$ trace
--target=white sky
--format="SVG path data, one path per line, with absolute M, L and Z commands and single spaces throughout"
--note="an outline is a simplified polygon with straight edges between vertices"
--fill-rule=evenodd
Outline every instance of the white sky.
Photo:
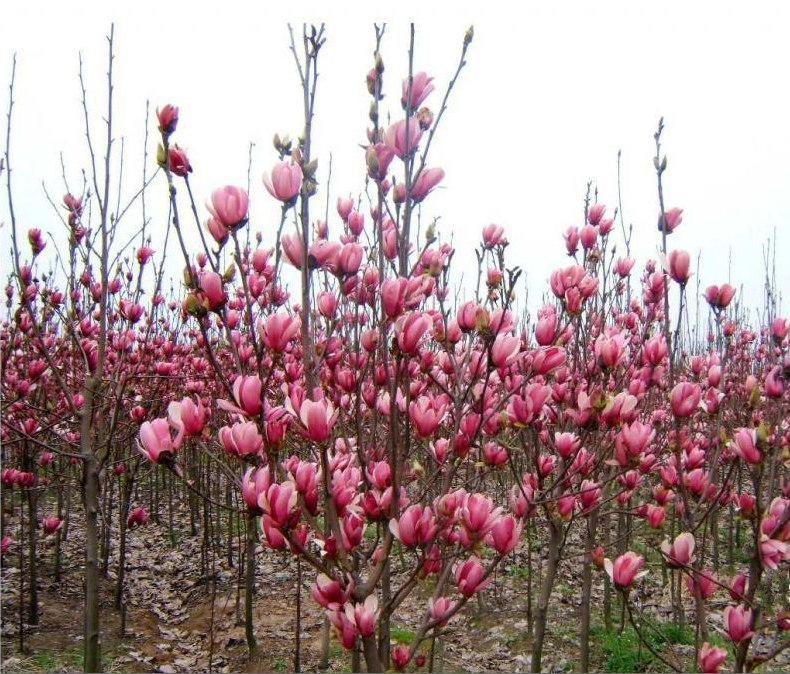
M 390 12 L 384 43 L 386 109 L 400 118 L 399 85 L 407 70 L 408 18 L 417 21 L 415 68 L 436 77 L 437 91 L 426 102 L 435 112 L 457 61 L 464 31 L 473 22 L 476 36 L 443 124 L 438 131 L 430 163 L 446 169 L 445 187 L 426 200 L 425 218 L 441 214 L 440 231 L 457 245 L 456 270 L 471 270 L 480 229 L 491 221 L 503 225 L 511 242 L 510 261 L 528 271 L 533 309 L 552 269 L 568 262 L 560 233 L 580 223 L 585 184 L 593 179 L 610 214 L 616 204 L 616 154 L 622 149 L 623 213 L 635 229 L 633 254 L 640 268 L 659 243 L 652 136 L 660 114 L 666 119 L 664 147 L 669 159 L 665 191 L 667 205 L 685 208 L 683 225 L 670 237 L 671 248 L 682 248 L 703 256 L 699 272 L 703 285 L 730 281 L 743 289 L 747 305 L 762 304 L 763 245 L 777 230 L 779 255 L 778 282 L 783 295 L 790 293 L 790 267 L 780 264 L 790 250 L 790 93 L 788 86 L 790 7 L 787 3 L 526 3 L 505 13 L 494 3 L 423 3 L 376 5 Z M 263 10 L 264 3 L 218 3 L 210 11 L 198 3 L 48 3 L 5 0 L 0 21 L 0 79 L 4 112 L 13 51 L 18 59 L 12 146 L 16 210 L 23 235 L 32 225 L 64 235 L 42 192 L 42 179 L 58 202 L 63 192 L 58 154 L 63 151 L 73 191 L 87 162 L 77 76 L 78 50 L 84 53 L 95 141 L 103 134 L 105 40 L 111 19 L 116 23 L 116 138 L 125 137 L 124 195 L 131 195 L 140 185 L 144 106 L 173 102 L 182 110 L 175 140 L 187 149 L 195 171 L 191 180 L 201 205 L 214 186 L 246 183 L 248 143 L 254 141 L 251 202 L 252 226 L 264 232 L 264 243 L 272 243 L 280 209 L 263 189 L 260 177 L 277 159 L 269 141 L 275 132 L 297 136 L 302 126 L 300 95 L 284 22 L 291 19 L 299 30 L 302 18 L 327 21 L 327 41 L 322 53 L 314 140 L 323 184 L 332 152 L 330 235 L 339 233 L 334 204 L 337 194 L 357 194 L 364 184 L 363 141 L 370 99 L 363 84 L 374 46 L 372 4 L 301 4 L 284 11 Z M 157 249 L 168 211 L 161 182 L 147 200 Z M 3 269 L 8 266 L 9 228 L 1 233 Z M 129 234 L 140 225 L 140 213 L 131 213 L 124 224 Z M 152 117 L 148 159 L 153 160 L 157 138 Z M 168 253 L 174 272 L 183 266 L 176 247 Z M 0 220 L 8 220 L 4 184 Z M 325 204 L 324 184 L 312 212 Z

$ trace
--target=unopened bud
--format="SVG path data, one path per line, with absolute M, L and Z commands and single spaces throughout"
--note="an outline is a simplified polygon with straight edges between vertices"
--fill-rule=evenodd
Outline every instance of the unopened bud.
M 432 222 L 427 229 L 425 234 L 426 242 L 429 244 L 435 241 L 436 237 L 435 230 L 435 223 Z
M 369 174 L 374 176 L 378 175 L 379 169 L 379 163 L 375 152 L 372 147 L 368 150 L 366 159 Z
M 183 308 L 188 315 L 197 316 L 204 312 L 205 310 L 198 299 L 194 294 L 188 294 L 184 300 Z
M 163 146 L 160 142 L 157 147 L 156 158 L 157 163 L 161 168 L 165 168 L 166 164 L 166 153 Z

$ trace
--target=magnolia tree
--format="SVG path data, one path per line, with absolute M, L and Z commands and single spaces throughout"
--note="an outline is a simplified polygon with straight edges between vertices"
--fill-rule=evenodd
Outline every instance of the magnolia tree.
M 200 502 L 244 523 L 245 626 L 248 649 L 256 652 L 254 613 L 256 557 L 269 548 L 295 557 L 300 589 L 303 573 L 312 581 L 311 599 L 325 611 L 324 653 L 332 629 L 357 670 L 434 669 L 435 644 L 471 599 L 482 597 L 495 572 L 526 547 L 529 575 L 526 615 L 532 646 L 532 671 L 540 671 L 553 593 L 561 568 L 571 566 L 579 586 L 579 670 L 589 671 L 592 620 L 633 629 L 646 649 L 669 670 L 748 671 L 774 660 L 789 644 L 790 615 L 776 610 L 790 553 L 788 341 L 789 326 L 770 295 L 758 326 L 748 324 L 729 284 L 695 289 L 709 307 L 705 337 L 688 321 L 687 297 L 692 271 L 689 253 L 669 245 L 682 236 L 682 210 L 664 205 L 663 123 L 655 133 L 659 256 L 638 269 L 629 255 L 631 232 L 588 190 L 581 222 L 563 233 L 567 260 L 551 274 L 545 302 L 531 322 L 518 301 L 520 268 L 507 266 L 508 241 L 502 226 L 486 225 L 475 250 L 477 279 L 460 300 L 449 274 L 455 252 L 431 223 L 431 194 L 446 175 L 432 155 L 432 144 L 473 40 L 471 28 L 463 38 L 457 69 L 444 87 L 415 65 L 412 29 L 407 70 L 390 84 L 380 52 L 384 29 L 376 26 L 373 64 L 367 74 L 370 123 L 357 186 L 343 186 L 331 219 L 316 216 L 320 164 L 311 144 L 324 28 L 305 27 L 290 45 L 305 105 L 296 140 L 275 135 L 271 169 L 256 189 L 281 204 L 281 220 L 251 241 L 247 189 L 230 185 L 213 190 L 203 215 L 189 184 L 192 167 L 178 140 L 189 137 L 189 121 L 170 103 L 156 109 L 157 168 L 125 202 L 112 186 L 112 33 L 104 168 L 92 163 L 93 182 L 64 197 L 61 220 L 69 235 L 68 253 L 58 257 L 60 273 L 40 271 L 46 242 L 41 230 L 29 229 L 27 250 L 17 238 L 24 218 L 13 213 L 10 148 L 5 156 L 13 256 L 2 335 L 3 486 L 15 523 L 4 522 L 3 555 L 17 554 L 29 624 L 36 622 L 37 535 L 64 536 L 64 503 L 77 486 L 85 529 L 85 668 L 99 668 L 99 577 L 113 531 L 120 537 L 116 606 L 124 607 L 125 536 L 168 500 L 172 531 L 172 497 L 188 499 L 194 535 L 201 527 Z M 152 249 L 145 221 L 131 242 L 117 238 L 119 222 L 153 179 L 167 184 L 165 248 L 184 258 L 181 289 L 163 292 L 164 258 Z M 661 625 L 644 601 L 654 586 L 667 587 L 673 622 L 693 627 L 695 663 L 655 644 Z M 423 607 L 411 642 L 393 647 L 390 629 L 407 600 Z M 301 590 L 296 589 L 294 670 L 301 667 Z M 604 586 L 601 613 L 592 615 L 594 587 Z M 149 508 L 133 505 L 140 486 L 148 487 Z M 58 512 L 41 517 L 39 504 L 55 500 Z

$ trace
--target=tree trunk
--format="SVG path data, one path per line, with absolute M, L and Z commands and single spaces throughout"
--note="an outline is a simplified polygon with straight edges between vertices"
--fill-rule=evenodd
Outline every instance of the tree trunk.
M 377 647 L 375 637 L 371 636 L 363 639 L 363 649 L 367 672 L 372 673 L 384 672 L 379 654 L 379 650 Z
M 580 639 L 580 671 L 585 672 L 590 671 L 589 662 L 590 657 L 589 642 L 591 607 L 592 575 L 592 554 L 595 543 L 595 537 L 597 521 L 597 516 L 593 513 L 589 518 L 587 523 L 586 552 L 582 574 L 581 612 Z
M 86 531 L 84 576 L 85 580 L 84 619 L 84 672 L 101 672 L 99 628 L 100 609 L 99 602 L 99 534 L 98 530 L 99 486 L 98 464 L 94 455 L 83 459 L 83 501 L 85 513 Z
M 250 656 L 254 655 L 257 651 L 257 645 L 254 633 L 253 614 L 253 601 L 255 585 L 255 518 L 248 517 L 246 521 L 247 533 L 246 552 L 245 556 L 246 562 L 245 589 L 245 631 L 248 648 Z
M 550 521 L 548 526 L 550 531 L 546 571 L 543 579 L 534 622 L 534 632 L 531 669 L 532 673 L 541 672 L 541 662 L 547 619 L 549 601 L 554 584 L 559 563 L 559 530 L 556 524 Z

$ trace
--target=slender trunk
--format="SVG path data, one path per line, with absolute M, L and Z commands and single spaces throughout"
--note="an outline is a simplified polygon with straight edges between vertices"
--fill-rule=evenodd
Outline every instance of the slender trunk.
M 586 552 L 582 574 L 582 582 L 580 628 L 580 671 L 585 672 L 590 671 L 589 663 L 590 655 L 589 642 L 591 607 L 592 581 L 592 554 L 595 542 L 595 535 L 597 520 L 596 514 L 592 514 L 587 523 Z
M 603 608 L 604 622 L 604 627 L 607 632 L 611 632 L 612 628 L 612 617 L 611 584 L 608 574 L 604 574 L 604 604 Z M 606 514 L 603 524 L 603 541 L 604 549 L 607 549 L 610 541 L 610 523 L 609 516 Z
M 99 534 L 98 530 L 99 484 L 98 466 L 95 456 L 91 453 L 88 457 L 83 459 L 83 500 L 86 526 L 85 557 L 85 571 L 84 642 L 84 672 L 99 672 L 101 666 L 99 628 L 100 611 L 99 602 Z
M 24 492 L 28 512 L 28 568 L 30 592 L 27 616 L 27 623 L 33 625 L 38 624 L 37 566 L 36 554 L 37 542 L 37 495 L 38 479 L 35 466 L 30 455 L 27 442 L 23 444 L 22 466 L 23 472 L 31 472 L 35 475 L 34 484 Z M 20 568 L 22 565 L 23 548 L 20 547 Z M 24 505 L 20 503 L 20 512 Z
M 379 622 L 379 666 L 388 669 L 390 660 L 390 620 L 389 615 L 383 615 Z M 386 606 L 389 602 L 391 598 L 390 577 L 390 559 L 386 559 L 385 566 L 382 576 L 382 603 Z M 366 662 L 368 662 L 368 658 L 366 653 Z M 367 671 L 382 671 L 380 670 L 369 670 Z
M 532 673 L 541 671 L 541 663 L 548 613 L 549 602 L 559 564 L 559 549 L 560 533 L 558 527 L 553 521 L 549 521 L 549 534 L 548 556 L 545 573 L 542 584 L 535 617 L 531 669 Z
M 119 536 L 119 555 L 117 571 L 117 578 L 115 596 L 115 607 L 120 610 L 123 604 L 123 599 L 125 575 L 125 559 L 127 535 L 127 522 L 132 482 L 128 477 L 123 482 L 123 488 L 119 483 L 119 502 L 118 516 Z
M 56 532 L 55 547 L 54 577 L 55 583 L 60 583 L 61 579 L 61 545 L 65 524 Z M 63 521 L 63 488 L 62 483 L 59 482 L 57 494 L 57 515 L 60 520 Z
M 29 601 L 27 623 L 33 625 L 38 625 L 38 603 L 37 580 L 37 559 L 36 552 L 38 535 L 37 537 L 37 494 L 35 486 L 27 490 L 28 514 L 28 550 L 29 556 L 28 560 L 29 570 Z
M 385 671 L 382 664 L 379 654 L 379 650 L 376 645 L 375 637 L 371 636 L 363 639 L 363 649 L 367 672 L 372 673 L 379 673 Z
M 24 605 L 25 571 L 25 566 L 23 557 L 25 532 L 24 527 L 24 506 L 22 497 L 20 494 L 19 514 L 20 512 L 19 531 L 19 592 L 18 616 L 19 628 L 19 652 L 25 654 L 25 644 L 24 640 L 25 636 Z
M 295 635 L 294 658 L 294 667 L 293 671 L 297 673 L 301 672 L 301 589 L 302 579 L 301 558 L 297 555 L 296 562 L 297 568 L 296 591 L 295 595 L 296 607 Z
M 109 559 L 111 542 L 112 524 L 112 515 L 114 503 L 113 494 L 113 480 L 108 480 L 105 498 L 105 503 L 106 507 L 103 519 L 102 561 L 102 575 L 107 578 L 109 570 Z
M 253 601 L 255 585 L 255 518 L 248 517 L 246 521 L 247 533 L 246 549 L 245 602 L 245 631 L 249 654 L 251 656 L 257 653 L 257 645 L 254 633 L 253 614 Z
M 329 667 L 329 656 L 330 634 L 330 623 L 327 617 L 325 615 L 322 622 L 321 639 L 321 643 L 319 665 L 319 670 L 327 670 Z

